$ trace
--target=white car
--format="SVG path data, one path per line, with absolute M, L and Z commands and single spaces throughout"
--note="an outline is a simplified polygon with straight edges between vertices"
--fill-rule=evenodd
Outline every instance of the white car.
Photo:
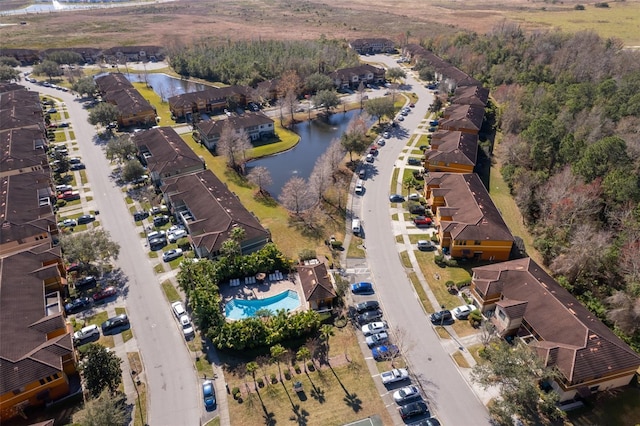
M 393 393 L 393 397 L 395 402 L 399 404 L 412 399 L 417 398 L 420 394 L 419 389 L 415 386 L 411 385 L 402 388 Z
M 463 305 L 455 308 L 451 310 L 451 312 L 457 320 L 458 319 L 463 320 L 463 319 L 467 319 L 470 313 L 477 309 L 476 306 L 472 305 Z
M 420 200 L 420 194 L 416 193 L 410 193 L 408 197 L 409 200 L 416 201 Z
M 188 315 L 187 314 L 183 314 L 183 315 L 179 317 L 179 321 L 182 327 L 183 335 L 184 333 L 185 338 L 193 335 L 194 333 L 194 329 L 190 319 Z
M 82 341 L 90 338 L 94 336 L 99 336 L 100 332 L 97 325 L 89 325 L 74 333 L 73 336 L 73 340 L 77 342 L 81 342 Z
M 167 234 L 168 242 L 173 243 L 182 238 L 187 236 L 187 234 L 186 230 L 182 229 L 179 229 L 172 231 Z
M 398 368 L 400 369 L 395 369 L 384 372 L 381 373 L 382 384 L 386 385 L 400 381 L 409 380 L 409 374 L 407 370 L 403 368 Z
M 186 315 L 186 311 L 182 302 L 181 301 L 177 301 L 171 304 L 171 306 L 174 314 L 178 319 L 182 317 L 184 315 Z
M 370 335 L 386 331 L 387 329 L 387 324 L 384 322 L 375 322 L 364 325 L 361 329 L 362 333 L 366 336 L 370 336 Z
M 359 179 L 356 184 L 355 189 L 355 193 L 357 194 L 361 194 L 364 190 L 364 186 L 363 181 Z
M 390 133 L 388 132 L 384 132 L 383 134 L 383 138 L 388 139 L 390 138 Z
M 182 256 L 183 254 L 183 250 L 179 248 L 177 248 L 164 252 L 162 258 L 164 262 L 169 262 L 178 258 Z
M 382 332 L 374 334 L 373 334 L 367 337 L 366 337 L 365 341 L 368 347 L 373 348 L 371 347 L 382 345 L 388 342 L 389 337 L 387 332 Z
M 63 221 L 58 223 L 58 227 L 73 227 L 77 226 L 77 221 L 73 219 L 66 219 Z

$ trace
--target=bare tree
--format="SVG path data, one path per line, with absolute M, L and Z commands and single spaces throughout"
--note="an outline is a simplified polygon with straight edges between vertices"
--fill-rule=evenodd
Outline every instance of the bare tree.
M 283 206 L 294 213 L 299 216 L 301 212 L 308 209 L 314 205 L 317 200 L 314 196 L 310 189 L 310 185 L 302 178 L 294 176 L 285 184 L 279 197 L 279 199 Z
M 335 183 L 337 179 L 336 179 L 335 175 L 346 154 L 346 151 L 342 145 L 341 141 L 338 139 L 333 139 L 330 145 L 323 155 L 324 158 L 326 158 L 326 167 L 331 171 L 331 175 L 334 182 Z
M 227 157 L 227 163 L 229 167 L 239 172 L 246 161 L 246 154 L 248 150 L 252 148 L 248 135 L 245 130 L 236 131 L 233 127 L 231 123 L 227 121 L 224 125 L 216 148 L 219 154 Z
M 362 110 L 364 107 L 364 102 L 366 93 L 366 89 L 362 81 L 359 85 L 357 91 L 358 99 L 360 103 L 360 109 Z
M 318 199 L 324 199 L 324 194 L 331 182 L 332 171 L 327 160 L 326 154 L 324 154 L 317 159 L 313 170 L 309 178 L 309 183 L 313 192 Z
M 283 94 L 284 105 L 290 113 L 292 124 L 294 121 L 294 115 L 293 117 L 298 100 L 297 101 L 298 94 L 302 85 L 302 81 L 295 70 L 288 70 L 283 73 L 278 84 L 278 91 Z
M 554 273 L 563 275 L 570 281 L 574 281 L 584 273 L 591 272 L 595 273 L 600 265 L 600 260 L 605 254 L 610 244 L 611 238 L 610 232 L 603 230 L 597 230 L 596 225 L 591 222 L 588 222 L 578 225 L 569 245 L 564 252 L 554 259 L 550 266 Z
M 266 187 L 272 184 L 272 180 L 271 175 L 268 169 L 262 166 L 258 166 L 251 169 L 251 170 L 247 176 L 248 180 L 257 185 L 261 194 L 267 194 Z
M 628 335 L 633 335 L 640 327 L 640 298 L 634 298 L 622 291 L 618 291 L 606 299 L 607 304 L 613 308 L 607 314 L 607 316 L 615 325 L 618 328 Z

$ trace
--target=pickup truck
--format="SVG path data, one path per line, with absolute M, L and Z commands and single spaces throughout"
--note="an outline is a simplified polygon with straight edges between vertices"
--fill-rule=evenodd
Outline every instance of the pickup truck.
M 381 379 L 383 384 L 386 385 L 397 382 L 409 379 L 409 374 L 407 370 L 403 368 L 395 369 L 380 373 Z

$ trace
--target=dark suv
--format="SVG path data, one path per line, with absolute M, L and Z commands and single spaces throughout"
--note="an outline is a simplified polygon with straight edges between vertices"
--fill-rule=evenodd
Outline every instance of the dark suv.
M 452 322 L 453 318 L 451 312 L 448 310 L 443 310 L 438 312 L 434 313 L 430 316 L 430 319 L 432 323 L 437 325 L 439 324 Z
M 76 289 L 81 289 L 93 287 L 97 284 L 97 279 L 93 276 L 86 276 L 76 281 L 75 284 Z
M 129 322 L 128 318 L 126 314 L 121 314 L 114 317 L 108 319 L 102 323 L 101 327 L 104 335 L 105 334 L 116 329 L 128 327 L 129 326 Z
M 134 213 L 133 212 L 134 220 L 136 221 L 140 221 L 148 217 L 149 215 L 150 214 L 146 211 L 138 211 Z
M 399 408 L 399 412 L 402 418 L 403 419 L 407 419 L 416 416 L 426 414 L 428 417 L 429 410 L 425 402 L 421 401 L 417 401 L 402 406 Z
M 359 324 L 365 324 L 376 321 L 382 318 L 383 314 L 380 310 L 375 310 L 373 311 L 369 311 L 365 312 L 357 317 L 357 320 Z
M 362 312 L 377 310 L 379 307 L 379 302 L 375 300 L 370 300 L 357 304 L 355 307 L 357 313 L 364 313 Z

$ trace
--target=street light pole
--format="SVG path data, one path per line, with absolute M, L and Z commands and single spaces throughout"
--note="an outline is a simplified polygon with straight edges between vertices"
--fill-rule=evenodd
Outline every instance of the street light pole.
M 136 381 L 133 376 L 137 373 L 134 370 L 130 371 L 130 375 L 135 389 L 136 391 L 138 403 L 139 411 L 142 425 L 144 426 L 146 425 L 144 419 L 143 415 L 142 408 L 139 391 L 137 385 Z

